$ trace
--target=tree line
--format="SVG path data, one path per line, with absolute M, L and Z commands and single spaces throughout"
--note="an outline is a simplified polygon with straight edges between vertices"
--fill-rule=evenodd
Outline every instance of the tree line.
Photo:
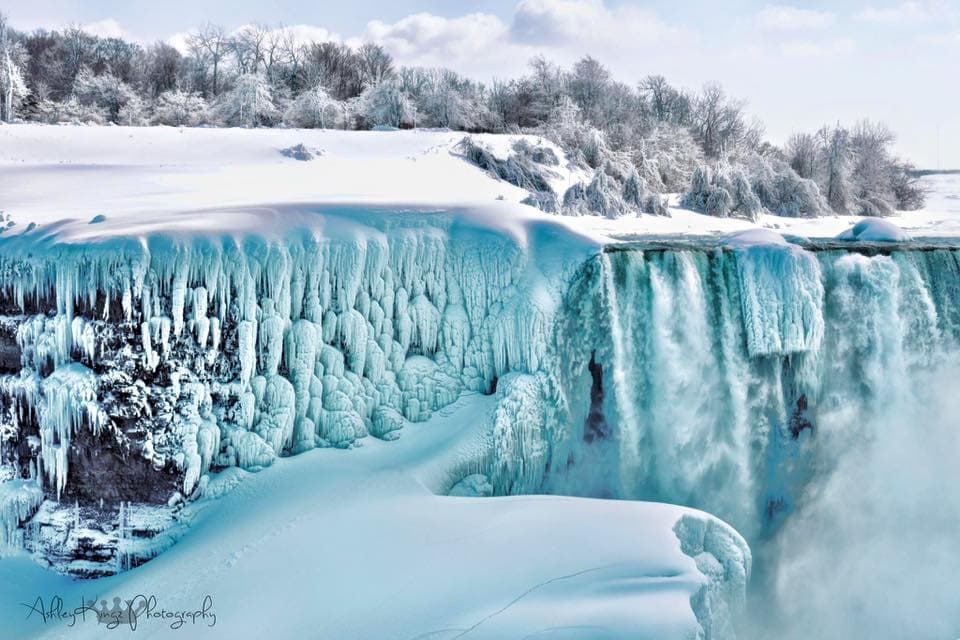
M 192 126 L 282 126 L 311 128 L 440 127 L 469 132 L 540 133 L 558 143 L 574 160 L 607 175 L 614 188 L 635 189 L 639 179 L 643 190 L 658 193 L 687 191 L 686 205 L 711 214 L 753 217 L 762 209 L 783 215 L 820 215 L 827 212 L 874 215 L 922 206 L 923 197 L 909 166 L 892 155 L 893 135 L 884 125 L 863 121 L 851 127 L 837 125 L 791 136 L 783 148 L 765 142 L 763 124 L 747 115 L 746 105 L 714 82 L 694 91 L 673 86 L 661 75 L 648 75 L 633 86 L 616 80 L 600 62 L 587 55 L 567 70 L 542 57 L 535 57 L 522 77 L 483 84 L 448 69 L 399 66 L 382 46 L 369 42 L 356 47 L 336 42 L 302 42 L 292 30 L 251 24 L 233 32 L 207 24 L 189 34 L 182 50 L 162 41 L 145 46 L 119 38 L 97 37 L 77 27 L 27 32 L 13 30 L 0 13 L 0 121 L 73 122 L 104 124 Z

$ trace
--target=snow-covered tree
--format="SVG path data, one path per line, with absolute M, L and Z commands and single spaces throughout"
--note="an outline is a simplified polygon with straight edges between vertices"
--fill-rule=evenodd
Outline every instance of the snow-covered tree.
M 390 79 L 366 89 L 361 96 L 361 114 L 368 123 L 374 126 L 386 126 L 399 127 L 405 122 L 409 123 L 413 121 L 414 115 L 414 108 L 408 96 L 401 88 L 398 82 Z
M 217 112 L 221 120 L 228 126 L 254 127 L 261 126 L 271 126 L 280 120 L 280 113 L 274 101 L 270 86 L 262 74 L 254 73 L 241 75 L 237 78 L 232 89 L 222 96 L 217 107 Z
M 356 58 L 361 82 L 364 87 L 372 87 L 394 78 L 395 74 L 392 58 L 383 47 L 374 43 L 363 43 L 356 52 Z
M 0 122 L 8 122 L 13 119 L 14 111 L 20 100 L 27 96 L 29 92 L 22 72 L 22 68 L 26 60 L 26 53 L 21 44 L 14 41 L 4 15 L 0 12 Z
M 118 112 L 117 123 L 126 126 L 148 126 L 149 120 L 146 106 L 143 100 L 138 96 L 135 95 L 123 105 Z
M 208 106 L 205 100 L 197 93 L 190 93 L 177 90 L 161 93 L 154 104 L 153 113 L 154 123 L 171 126 L 196 126 L 207 121 L 208 115 Z
M 78 74 L 74 83 L 73 93 L 81 105 L 96 107 L 104 110 L 109 121 L 118 122 L 121 109 L 137 96 L 131 87 L 111 73 L 95 74 L 88 68 L 82 68 Z
M 286 110 L 283 117 L 284 123 L 289 126 L 301 128 L 331 128 L 344 121 L 344 112 L 343 105 L 331 97 L 322 85 L 318 85 L 301 93 L 289 106 Z
M 687 128 L 666 122 L 657 125 L 646 135 L 638 139 L 631 152 L 636 167 L 651 189 L 662 192 L 679 192 L 688 186 L 695 168 L 704 162 L 703 152 Z
M 811 179 L 815 176 L 820 148 L 815 136 L 808 133 L 799 133 L 789 136 L 785 148 L 785 153 L 787 161 L 796 173 L 802 178 Z
M 848 133 L 844 128 L 838 126 L 832 129 L 825 127 L 818 133 L 822 146 L 819 183 L 823 194 L 830 208 L 835 212 L 843 214 L 849 213 L 851 193 Z

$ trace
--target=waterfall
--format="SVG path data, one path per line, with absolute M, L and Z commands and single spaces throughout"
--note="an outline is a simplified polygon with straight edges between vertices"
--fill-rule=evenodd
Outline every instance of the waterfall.
M 630 374 L 634 369 L 630 365 L 634 355 L 634 346 L 631 340 L 632 333 L 628 334 L 624 331 L 623 320 L 629 321 L 633 318 L 631 305 L 620 305 L 618 290 L 613 266 L 609 254 L 605 253 L 601 255 L 606 306 L 610 328 L 611 355 L 613 363 L 612 372 L 614 390 L 619 411 L 618 431 L 619 435 L 620 491 L 626 495 L 630 494 L 629 488 L 632 480 L 642 472 L 640 454 L 641 436 L 638 412 L 630 391 L 631 385 Z M 636 290 L 628 285 L 630 279 L 642 265 L 634 265 L 639 259 L 632 254 L 628 254 L 628 266 L 625 273 L 627 294 Z
M 620 474 L 608 495 L 679 503 L 701 508 L 728 520 L 750 539 L 771 535 L 796 506 L 813 475 L 828 472 L 845 454 L 877 437 L 872 424 L 893 407 L 909 406 L 914 401 L 914 374 L 957 356 L 960 270 L 956 251 L 896 251 L 891 255 L 864 255 L 839 251 L 808 252 L 792 247 L 753 247 L 737 250 L 619 250 L 601 254 L 594 289 L 574 287 L 580 294 L 597 296 L 599 317 L 585 316 L 582 321 L 607 327 L 606 332 L 576 325 L 575 332 L 596 343 L 581 345 L 582 352 L 599 354 L 605 377 L 604 415 L 614 437 Z M 589 454 L 573 452 L 574 463 L 553 473 L 568 475 L 565 490 L 596 486 L 597 471 Z M 577 445 L 585 450 L 599 445 L 586 442 Z

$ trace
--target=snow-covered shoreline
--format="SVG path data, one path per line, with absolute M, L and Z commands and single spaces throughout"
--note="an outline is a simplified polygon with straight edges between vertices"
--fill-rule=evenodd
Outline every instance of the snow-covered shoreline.
M 547 218 L 603 243 L 642 235 L 712 236 L 759 227 L 812 238 L 832 238 L 859 222 L 859 217 L 831 216 L 814 219 L 785 218 L 764 214 L 756 223 L 734 218 L 721 219 L 677 208 L 678 197 L 672 197 L 671 217 L 645 215 L 616 218 L 552 216 L 520 204 L 530 193 L 492 176 L 465 161 L 455 150 L 464 133 L 429 130 L 360 132 L 334 130 L 98 127 L 21 124 L 0 126 L 0 210 L 15 223 L 4 232 L 5 237 L 31 232 L 59 242 L 88 242 L 119 235 L 140 236 L 158 233 L 192 234 L 246 232 L 270 234 L 294 224 L 322 224 L 311 212 L 326 206 L 373 206 L 403 211 L 455 210 L 485 216 L 492 225 L 521 225 L 528 221 Z M 914 236 L 960 237 L 960 176 L 940 175 L 923 178 L 931 192 L 926 209 L 901 213 L 889 219 Z M 514 140 L 523 137 L 552 148 L 561 159 L 553 178 L 558 193 L 587 176 L 582 170 L 569 167 L 560 150 L 540 137 L 483 134 L 472 136 L 498 154 L 507 155 Z M 315 154 L 312 160 L 300 161 L 283 156 L 282 150 L 300 144 Z M 100 224 L 88 224 L 99 215 Z

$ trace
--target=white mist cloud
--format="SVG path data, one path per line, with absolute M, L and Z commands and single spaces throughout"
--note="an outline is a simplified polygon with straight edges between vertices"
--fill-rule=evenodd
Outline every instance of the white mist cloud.
M 807 58 L 833 56 L 840 56 L 852 52 L 855 48 L 855 43 L 851 40 L 842 38 L 822 41 L 804 40 L 793 40 L 780 44 L 780 51 L 784 56 L 796 58 Z
M 762 28 L 774 30 L 800 30 L 824 28 L 834 24 L 836 20 L 836 16 L 832 12 L 803 9 L 786 5 L 768 5 L 759 12 L 756 17 L 757 24 Z
M 108 18 L 101 20 L 92 22 L 81 25 L 81 29 L 90 34 L 105 38 L 130 38 L 127 32 L 118 21 L 112 18 Z
M 960 563 L 957 533 L 960 529 L 960 467 L 955 460 L 960 441 L 956 420 L 960 407 L 955 387 L 960 373 L 955 366 L 942 368 L 917 383 L 923 395 L 904 405 L 891 400 L 884 416 L 863 416 L 873 436 L 845 450 L 833 473 L 824 473 L 806 496 L 806 503 L 790 517 L 776 542 L 778 573 L 774 582 L 776 598 L 784 617 L 776 627 L 791 630 L 782 638 L 957 638 L 960 634 Z
M 933 13 L 931 9 L 921 3 L 912 1 L 892 6 L 880 7 L 868 6 L 858 13 L 857 17 L 861 20 L 869 22 L 893 24 L 915 23 L 924 22 L 932 18 Z

